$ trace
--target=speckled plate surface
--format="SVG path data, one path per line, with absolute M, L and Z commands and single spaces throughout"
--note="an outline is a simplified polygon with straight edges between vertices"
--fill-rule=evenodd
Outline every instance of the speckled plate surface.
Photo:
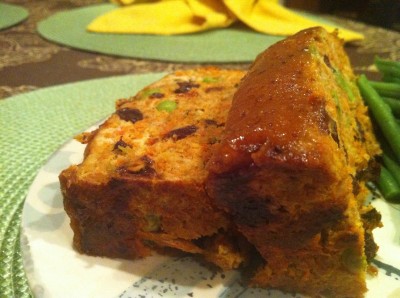
M 294 297 L 280 292 L 266 289 L 252 289 L 241 286 L 239 272 L 233 271 L 225 273 L 212 271 L 191 257 L 176 258 L 156 256 L 137 261 L 113 260 L 105 258 L 91 257 L 79 254 L 71 248 L 72 232 L 69 227 L 69 220 L 63 209 L 62 198 L 59 188 L 58 173 L 71 164 L 81 162 L 84 146 L 75 141 L 69 141 L 61 149 L 56 151 L 40 170 L 29 191 L 23 211 L 22 222 L 22 249 L 25 267 L 31 289 L 36 297 L 161 297 L 275 297 Z M 375 236 L 381 248 L 374 263 L 379 267 L 379 276 L 367 278 L 369 291 L 366 297 L 400 297 L 400 256 L 399 237 L 400 217 L 399 206 L 391 205 L 377 198 L 373 203 L 382 214 L 385 227 L 376 231 Z
M 115 260 L 81 255 L 72 249 L 72 232 L 69 226 L 69 219 L 63 209 L 62 197 L 59 189 L 58 174 L 71 164 L 81 162 L 84 146 L 75 141 L 70 140 L 50 157 L 39 170 L 27 193 L 22 215 L 21 246 L 24 266 L 29 284 L 35 297 L 79 298 L 94 297 L 202 297 L 244 298 L 257 297 L 294 297 L 277 291 L 245 288 L 240 283 L 239 272 L 233 271 L 224 273 L 212 271 L 194 258 L 175 258 L 156 256 L 137 261 Z M 12 102 L 24 104 L 36 102 L 38 111 L 27 118 L 32 122 L 36 114 L 43 131 L 42 142 L 48 135 L 52 139 L 62 136 L 71 135 L 71 127 L 81 127 L 72 120 L 88 117 L 100 119 L 112 111 L 112 104 L 116 97 L 131 95 L 145 85 L 159 78 L 160 73 L 142 76 L 127 76 L 77 83 L 46 89 L 21 96 Z M 384 200 L 376 199 L 373 203 L 382 214 L 384 227 L 375 231 L 375 238 L 380 247 L 375 263 L 379 268 L 378 276 L 368 278 L 368 298 L 383 297 L 400 297 L 400 206 L 387 204 Z M 36 147 L 44 144 L 36 143 L 27 147 L 26 157 Z M 54 103 L 47 113 L 43 109 L 43 103 Z M 100 111 L 96 114 L 88 114 L 87 110 Z M 68 132 L 63 133 L 61 128 L 65 128 Z M 107 107 L 100 108 L 101 104 Z

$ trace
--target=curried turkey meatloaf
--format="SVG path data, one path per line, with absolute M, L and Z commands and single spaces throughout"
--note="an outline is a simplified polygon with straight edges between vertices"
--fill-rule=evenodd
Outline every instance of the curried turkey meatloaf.
M 83 162 L 78 165 L 73 165 L 61 173 L 60 179 L 65 209 L 71 220 L 71 226 L 74 232 L 73 246 L 80 252 L 92 255 L 133 259 L 150 255 L 152 251 L 172 248 L 191 253 L 202 255 L 208 260 L 224 269 L 237 268 L 246 258 L 239 235 L 236 235 L 227 215 L 221 210 L 214 208 L 204 189 L 204 181 L 207 175 L 205 165 L 214 147 L 219 141 L 231 103 L 232 96 L 245 72 L 236 70 L 224 70 L 212 67 L 176 72 L 147 87 L 132 98 L 119 100 L 116 105 L 116 110 L 97 130 L 79 137 L 87 145 Z
M 70 218 L 74 234 L 73 245 L 79 252 L 91 255 L 132 259 L 144 257 L 156 252 L 182 251 L 200 256 L 224 270 L 247 266 L 246 271 L 251 273 L 250 286 L 274 288 L 287 292 L 295 292 L 315 297 L 362 297 L 366 290 L 365 280 L 368 263 L 375 255 L 378 248 L 373 239 L 372 230 L 381 225 L 379 213 L 365 201 L 369 194 L 366 182 L 375 178 L 380 171 L 375 157 L 381 153 L 366 108 L 354 83 L 355 77 L 342 43 L 337 36 L 317 27 L 308 29 L 275 44 L 259 55 L 247 72 L 209 67 L 175 72 L 150 85 L 131 98 L 117 101 L 116 110 L 96 131 L 81 134 L 77 139 L 86 144 L 83 163 L 69 167 L 59 174 L 65 209 Z
M 259 252 L 265 261 L 251 281 L 254 286 L 277 288 L 287 292 L 297 292 L 313 296 L 342 297 L 361 297 L 366 290 L 365 280 L 367 265 L 365 246 L 375 250 L 376 246 L 365 244 L 366 239 L 373 242 L 371 231 L 376 225 L 363 227 L 362 215 L 370 212 L 372 207 L 364 206 L 368 191 L 364 183 L 377 171 L 375 157 L 380 153 L 365 106 L 354 82 L 355 78 L 341 40 L 321 28 L 312 28 L 300 32 L 272 46 L 258 56 L 236 92 L 228 116 L 221 142 L 215 149 L 208 165 L 207 191 L 217 205 L 231 216 L 238 229 Z

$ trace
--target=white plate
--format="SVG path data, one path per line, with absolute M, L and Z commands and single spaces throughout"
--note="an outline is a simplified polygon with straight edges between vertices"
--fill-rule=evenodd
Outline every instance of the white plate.
M 36 297 L 97 297 L 205 297 L 239 297 L 243 298 L 254 297 L 293 297 L 293 295 L 286 295 L 278 291 L 246 288 L 240 285 L 239 273 L 235 271 L 224 273 L 211 271 L 191 258 L 176 258 L 156 256 L 137 261 L 117 260 L 81 255 L 72 249 L 72 232 L 69 226 L 69 219 L 63 209 L 62 196 L 59 189 L 58 174 L 71 164 L 79 163 L 82 157 L 84 146 L 75 141 L 69 141 L 53 155 L 39 172 L 28 192 L 22 216 L 22 248 L 25 267 L 29 283 Z M 368 278 L 367 283 L 369 290 L 366 297 L 400 297 L 400 252 L 400 207 L 388 204 L 377 198 L 373 203 L 382 214 L 384 227 L 375 231 L 375 238 L 380 247 L 375 263 L 380 266 L 378 276 Z

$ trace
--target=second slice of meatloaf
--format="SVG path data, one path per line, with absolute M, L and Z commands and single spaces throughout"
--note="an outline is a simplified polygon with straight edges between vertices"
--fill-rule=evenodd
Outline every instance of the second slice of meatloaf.
M 72 166 L 62 172 L 60 178 L 65 208 L 70 218 L 74 235 L 73 244 L 79 252 L 94 255 L 132 259 L 149 255 L 154 250 L 172 248 L 201 255 L 224 269 L 237 268 L 245 258 L 227 216 L 212 205 L 204 189 L 204 181 L 207 175 L 205 165 L 214 146 L 218 143 L 234 93 L 245 72 L 210 68 L 175 72 L 146 88 L 130 99 L 118 101 L 115 112 L 94 132 L 83 135 L 83 143 L 87 143 L 83 163 Z
M 219 207 L 231 215 L 239 230 L 257 249 L 265 260 L 264 267 L 259 270 L 252 281 L 254 285 L 281 289 L 285 291 L 305 293 L 312 296 L 349 297 L 360 297 L 365 290 L 366 256 L 364 250 L 365 232 L 360 216 L 367 193 L 365 182 L 379 148 L 374 138 L 367 112 L 358 92 L 348 58 L 339 39 L 321 28 L 311 28 L 277 43 L 258 56 L 235 94 L 221 143 L 215 150 L 208 164 L 209 175 L 206 189 Z

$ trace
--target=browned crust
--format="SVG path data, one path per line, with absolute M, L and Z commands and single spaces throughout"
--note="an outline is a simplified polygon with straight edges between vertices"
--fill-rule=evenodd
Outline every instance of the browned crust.
M 330 297 L 361 297 L 366 290 L 365 282 L 366 260 L 364 249 L 366 235 L 360 217 L 358 204 L 364 202 L 366 191 L 359 173 L 368 170 L 368 165 L 379 151 L 371 131 L 371 126 L 364 114 L 365 108 L 355 86 L 353 98 L 342 84 L 341 78 L 351 87 L 354 77 L 341 41 L 321 28 L 312 28 L 300 32 L 274 45 L 259 55 L 242 81 L 234 97 L 220 145 L 214 151 L 208 165 L 207 193 L 212 197 L 217 205 L 231 215 L 239 230 L 256 248 L 263 258 L 265 263 L 252 279 L 253 285 L 276 288 L 290 292 L 299 292 L 314 296 L 326 295 Z M 359 186 L 364 192 L 356 198 L 354 185 Z M 368 157 L 364 159 L 357 159 L 358 155 Z M 366 136 L 369 141 L 362 140 Z

